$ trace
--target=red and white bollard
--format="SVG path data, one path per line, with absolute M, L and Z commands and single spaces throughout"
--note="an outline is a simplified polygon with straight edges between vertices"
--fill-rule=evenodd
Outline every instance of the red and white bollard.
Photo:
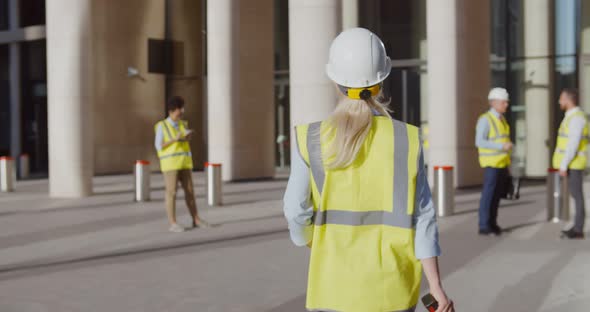
M 222 174 L 221 176 L 222 165 L 218 163 L 212 163 L 206 162 L 205 166 L 207 173 L 207 190 L 208 206 L 222 206 Z
M 453 166 L 434 166 L 434 190 L 433 195 L 434 201 L 438 214 L 438 216 L 442 217 L 449 216 L 453 215 L 454 211 L 454 191 L 453 170 Z
M 15 174 L 16 174 L 14 164 L 14 159 L 10 157 L 0 157 L 0 191 L 5 192 L 13 192 L 14 188 Z

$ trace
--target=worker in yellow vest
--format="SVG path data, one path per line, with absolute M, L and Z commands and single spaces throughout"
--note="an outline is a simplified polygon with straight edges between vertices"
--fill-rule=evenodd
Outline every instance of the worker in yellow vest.
M 165 198 L 168 220 L 170 225 L 169 231 L 177 233 L 185 231 L 185 228 L 180 225 L 176 222 L 176 195 L 178 183 L 182 185 L 185 195 L 185 200 L 192 218 L 192 227 L 208 227 L 207 223 L 199 217 L 196 204 L 192 176 L 193 162 L 189 142 L 192 132 L 188 127 L 188 123 L 182 119 L 184 112 L 184 101 L 182 97 L 174 96 L 167 103 L 168 118 L 160 121 L 155 125 L 155 145 L 160 161 L 160 165 L 165 181 Z
M 493 235 L 497 236 L 501 235 L 502 231 L 497 222 L 499 204 L 505 185 L 508 174 L 508 168 L 511 163 L 511 151 L 513 147 L 510 137 L 510 127 L 504 116 L 509 106 L 509 96 L 507 91 L 502 88 L 492 88 L 488 95 L 488 100 L 491 107 L 489 111 L 481 115 L 477 123 L 476 134 L 476 145 L 478 149 L 480 166 L 484 169 L 484 179 L 482 192 L 479 209 L 479 235 Z
M 587 163 L 587 154 L 588 136 L 589 132 L 587 119 L 585 113 L 578 107 L 578 94 L 576 89 L 564 89 L 561 94 L 559 100 L 560 108 L 565 111 L 565 116 L 559 128 L 556 147 L 553 157 L 552 163 L 554 168 L 559 169 L 560 175 L 568 178 L 568 189 L 575 201 L 576 213 L 573 226 L 570 230 L 562 231 L 562 237 L 570 239 L 584 239 L 585 206 L 583 190 L 583 178 Z
M 453 305 L 443 290 L 438 269 L 438 258 L 440 251 L 436 218 L 424 167 L 419 129 L 391 118 L 381 91 L 382 83 L 390 73 L 391 65 L 383 44 L 377 36 L 366 29 L 352 28 L 341 33 L 332 43 L 326 73 L 336 83 L 341 95 L 337 108 L 326 121 L 296 126 L 296 147 L 292 153 L 291 174 L 284 199 L 284 212 L 289 225 L 291 238 L 296 246 L 311 246 L 306 308 L 312 311 L 374 312 L 397 311 L 414 311 L 417 305 L 423 268 L 430 287 L 430 291 L 439 303 L 438 311 L 454 311 Z

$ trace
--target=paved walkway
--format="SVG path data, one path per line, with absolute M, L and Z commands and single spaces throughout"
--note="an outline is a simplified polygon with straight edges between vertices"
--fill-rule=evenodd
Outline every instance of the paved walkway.
M 281 199 L 286 182 L 284 175 L 273 181 L 228 184 L 224 186 L 225 207 L 209 208 L 205 205 L 204 175 L 198 172 L 195 176 L 198 205 L 206 219 L 221 226 L 178 234 L 168 233 L 163 205 L 163 182 L 160 175 L 153 176 L 152 203 L 132 203 L 132 176 L 95 177 L 95 196 L 85 199 L 67 200 L 47 198 L 47 182 L 42 180 L 19 182 L 15 193 L 0 195 L 0 312 L 77 311 L 257 311 L 287 312 L 303 311 L 308 250 L 291 246 L 282 216 Z M 546 199 L 543 186 L 524 187 L 521 200 L 503 202 L 499 222 L 511 232 L 500 238 L 475 236 L 479 194 L 472 192 L 461 192 L 457 197 L 457 214 L 440 220 L 443 255 L 441 265 L 447 290 L 455 300 L 459 311 L 586 311 L 590 303 L 590 243 L 586 241 L 560 241 L 557 232 L 564 225 L 544 223 Z M 178 201 L 179 222 L 190 223 L 183 203 Z

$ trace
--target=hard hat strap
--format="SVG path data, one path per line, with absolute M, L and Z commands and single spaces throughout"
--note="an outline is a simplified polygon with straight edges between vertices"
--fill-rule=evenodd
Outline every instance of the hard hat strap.
M 361 99 L 366 100 L 370 98 L 371 97 L 378 95 L 381 89 L 381 84 L 377 84 L 369 87 L 363 88 L 351 88 L 340 86 L 339 86 L 342 93 L 346 95 L 348 97 L 352 99 Z

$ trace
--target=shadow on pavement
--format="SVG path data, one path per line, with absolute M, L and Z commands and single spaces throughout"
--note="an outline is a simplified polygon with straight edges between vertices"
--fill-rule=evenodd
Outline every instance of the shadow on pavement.
M 512 226 L 504 228 L 503 231 L 506 232 L 511 232 L 520 229 L 544 223 L 546 223 L 546 221 L 530 221 L 532 222 L 528 222 L 521 224 Z
M 527 275 L 516 284 L 510 285 L 506 285 L 501 291 L 496 298 L 493 305 L 489 310 L 491 312 L 519 311 L 526 305 L 526 311 L 539 311 L 548 295 L 552 287 L 554 279 L 558 276 L 562 269 L 568 264 L 575 254 L 570 251 L 565 253 L 561 253 L 555 256 L 536 271 Z M 574 311 L 572 310 L 554 309 L 551 311 Z M 534 287 L 529 287 L 532 285 L 537 285 Z
M 56 227 L 34 232 L 4 236 L 0 237 L 0 245 L 4 248 L 19 246 L 48 241 L 94 232 L 103 231 L 114 228 L 131 226 L 143 223 L 155 221 L 161 219 L 165 225 L 165 211 L 157 211 L 155 212 L 149 212 L 138 215 L 118 216 L 111 218 L 76 224 Z M 100 204 L 95 207 L 103 208 L 108 205 Z M 111 205 L 122 205 L 120 203 Z
M 74 270 L 91 267 L 112 264 L 132 263 L 150 258 L 167 257 L 173 255 L 184 254 L 194 252 L 196 247 L 200 251 L 213 250 L 246 245 L 279 238 L 284 238 L 288 230 L 282 229 L 273 229 L 261 232 L 231 236 L 219 238 L 213 238 L 195 242 L 173 244 L 133 250 L 133 249 L 92 256 L 70 259 L 53 261 L 44 259 L 22 263 L 20 266 L 8 266 L 0 267 L 0 281 L 4 281 L 41 275 Z
M 305 307 L 306 301 L 306 296 L 307 295 L 303 294 L 278 306 L 266 311 L 267 312 L 302 312 L 306 311 Z
M 503 209 L 511 207 L 515 207 L 524 206 L 537 202 L 533 200 L 523 200 L 521 201 L 512 201 L 508 203 L 499 205 L 499 209 Z M 477 207 L 476 209 L 462 210 L 454 213 L 454 215 L 462 215 L 472 213 L 476 213 L 480 210 Z M 479 202 L 479 201 L 480 200 L 476 201 Z

